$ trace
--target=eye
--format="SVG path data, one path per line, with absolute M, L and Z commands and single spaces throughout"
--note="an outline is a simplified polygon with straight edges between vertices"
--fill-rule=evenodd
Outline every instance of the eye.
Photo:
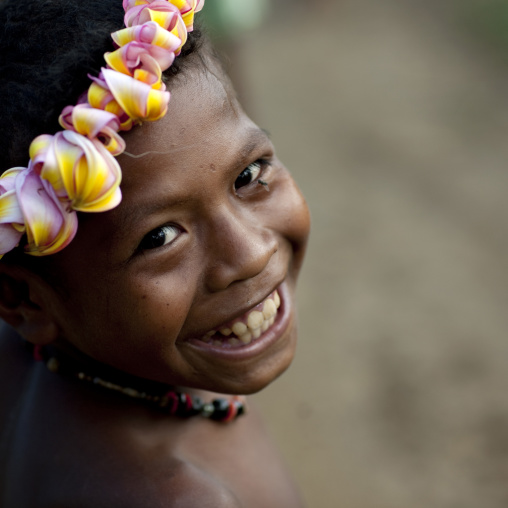
M 179 233 L 179 229 L 173 226 L 163 226 L 153 230 L 146 235 L 141 242 L 139 248 L 143 250 L 144 249 L 154 249 L 166 245 L 170 243 L 177 237 Z
M 236 190 L 249 184 L 256 180 L 260 175 L 262 167 L 262 161 L 259 160 L 252 163 L 240 173 L 235 182 L 234 186 Z

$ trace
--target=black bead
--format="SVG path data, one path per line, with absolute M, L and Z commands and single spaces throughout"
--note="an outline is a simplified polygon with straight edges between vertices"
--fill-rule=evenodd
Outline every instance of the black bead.
M 237 406 L 237 412 L 236 417 L 243 415 L 245 412 L 245 408 L 244 404 L 240 402 L 236 402 Z
M 226 399 L 221 398 L 219 399 L 215 399 L 212 403 L 214 407 L 214 411 L 210 417 L 211 420 L 220 421 L 225 419 L 229 413 L 230 409 L 229 406 L 230 402 Z
M 177 393 L 178 400 L 178 404 L 177 409 L 175 413 L 176 416 L 184 417 L 188 415 L 187 395 L 184 393 Z

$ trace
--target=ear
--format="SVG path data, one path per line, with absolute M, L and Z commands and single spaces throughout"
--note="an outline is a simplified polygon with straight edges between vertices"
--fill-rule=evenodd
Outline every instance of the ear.
M 30 271 L 18 266 L 8 264 L 0 261 L 0 317 L 13 327 L 21 336 L 31 343 L 41 345 L 48 344 L 56 340 L 59 328 L 51 311 L 55 295 L 54 289 L 40 277 Z

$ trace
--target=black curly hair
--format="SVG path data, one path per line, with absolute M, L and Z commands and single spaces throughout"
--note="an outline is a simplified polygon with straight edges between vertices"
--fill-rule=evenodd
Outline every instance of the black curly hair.
M 25 166 L 28 162 L 28 148 L 32 140 L 39 134 L 53 134 L 59 130 L 58 117 L 64 107 L 75 103 L 80 95 L 89 88 L 90 80 L 87 74 L 98 75 L 104 63 L 104 53 L 113 49 L 110 33 L 122 28 L 124 13 L 121 0 L 0 0 L 0 173 L 13 166 Z M 203 41 L 202 31 L 198 28 L 191 33 L 182 53 L 164 75 L 166 80 L 179 73 L 188 61 L 187 56 L 198 51 Z

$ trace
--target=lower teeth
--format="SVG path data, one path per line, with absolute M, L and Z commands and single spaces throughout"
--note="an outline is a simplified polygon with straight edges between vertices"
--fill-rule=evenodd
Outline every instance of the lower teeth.
M 240 341 L 244 344 L 246 345 L 250 343 L 252 339 L 252 334 L 249 332 L 248 332 L 243 335 L 239 337 Z
M 280 299 L 276 290 L 272 297 L 265 301 L 263 307 L 263 312 L 255 310 L 251 311 L 247 318 L 247 324 L 241 321 L 234 323 L 231 328 L 223 328 L 218 331 L 213 330 L 206 333 L 201 339 L 204 343 L 211 343 L 215 346 L 222 346 L 226 345 L 235 346 L 246 345 L 250 344 L 253 340 L 258 338 L 274 323 L 278 308 L 280 305 Z

